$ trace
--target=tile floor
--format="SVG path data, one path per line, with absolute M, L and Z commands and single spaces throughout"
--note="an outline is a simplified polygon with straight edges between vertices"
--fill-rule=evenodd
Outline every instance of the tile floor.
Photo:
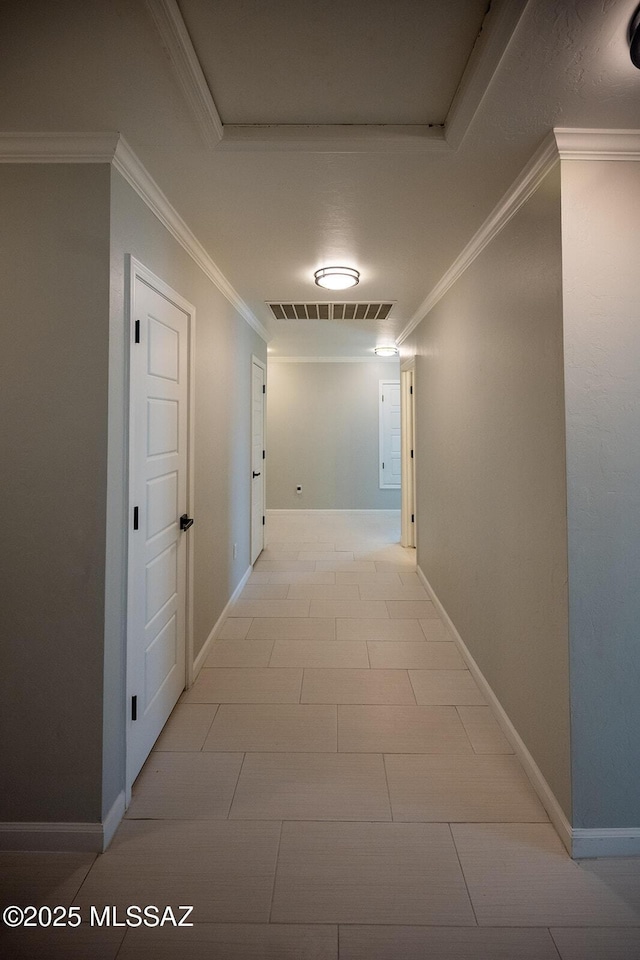
M 181 698 L 136 783 L 128 814 L 106 854 L 0 854 L 0 892 L 5 901 L 79 905 L 194 904 L 194 928 L 52 930 L 13 937 L 7 957 L 115 960 L 560 960 L 640 960 L 640 860 L 571 861 L 415 572 L 414 552 L 398 546 L 398 514 L 382 513 L 272 514 L 268 521 L 268 545 L 213 646 L 197 682 Z

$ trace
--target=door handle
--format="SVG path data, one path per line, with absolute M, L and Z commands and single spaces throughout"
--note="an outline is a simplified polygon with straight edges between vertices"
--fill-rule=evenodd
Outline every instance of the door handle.
M 180 518 L 180 530 L 185 531 L 191 527 L 194 523 L 194 519 L 189 517 L 185 512 Z
M 254 478 L 261 476 L 261 474 L 262 473 L 253 471 L 252 476 Z

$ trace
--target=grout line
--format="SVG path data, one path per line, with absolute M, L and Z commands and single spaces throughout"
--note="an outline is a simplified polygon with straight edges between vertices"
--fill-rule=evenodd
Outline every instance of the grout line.
M 271 923 L 274 903 L 275 891 L 280 852 L 283 828 L 284 821 L 280 820 L 280 830 L 276 855 L 274 869 L 274 874 L 272 887 L 269 917 L 268 923 Z
M 387 770 L 386 765 L 386 756 L 383 752 L 381 755 L 382 759 L 386 785 L 390 816 L 391 818 L 391 822 L 394 822 L 393 808 L 391 800 L 390 789 Z
M 337 756 L 340 753 L 339 748 L 339 725 L 340 721 L 339 712 L 339 705 L 337 704 L 335 705 L 336 711 L 336 752 Z
M 551 927 L 546 927 L 548 932 L 551 940 L 558 956 L 559 960 L 562 960 L 562 956 L 560 952 L 560 949 L 554 938 L 553 933 Z
M 475 908 L 469 889 L 467 881 L 456 844 L 451 822 L 446 823 L 449 828 L 450 834 L 463 879 L 470 904 L 471 905 L 477 927 L 479 925 Z
M 231 800 L 227 814 L 226 820 L 229 821 L 231 812 L 235 798 L 237 790 L 242 773 L 247 752 L 243 752 L 243 756 L 238 775 Z M 230 753 L 237 752 L 241 752 L 239 751 L 227 751 Z
M 370 670 L 371 668 L 371 663 L 369 647 L 369 642 L 371 641 L 365 641 L 366 650 L 367 652 L 367 656 L 369 667 Z
M 218 703 L 212 717 L 211 722 L 208 728 L 204 738 L 201 746 L 198 752 L 204 752 L 204 746 L 211 730 L 216 717 L 218 712 L 220 708 L 220 704 Z
M 463 719 L 458 708 L 460 705 L 453 705 L 456 711 L 456 713 L 462 725 L 465 732 L 466 737 L 470 744 L 474 755 L 479 755 L 474 746 L 467 729 Z

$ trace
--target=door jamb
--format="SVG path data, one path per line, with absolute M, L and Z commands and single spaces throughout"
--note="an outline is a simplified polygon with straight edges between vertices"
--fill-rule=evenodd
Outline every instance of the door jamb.
M 251 363 L 250 393 L 251 403 L 251 416 L 253 416 L 253 363 L 262 368 L 263 372 L 263 383 L 266 389 L 267 378 L 267 367 L 265 362 L 255 355 L 251 354 Z M 250 483 L 250 510 L 249 551 L 250 565 L 253 566 L 253 561 L 251 560 L 253 539 L 253 508 L 252 487 Z M 265 388 L 263 403 L 262 416 L 262 427 L 263 449 L 266 450 L 267 443 L 266 438 L 266 390 Z M 263 493 L 262 514 L 266 519 L 266 455 L 262 462 L 263 484 Z M 251 428 L 250 429 L 250 470 L 253 470 L 253 463 L 252 459 L 253 447 L 253 440 Z M 263 550 L 265 543 L 265 535 L 263 530 Z
M 412 394 L 409 388 L 415 385 L 415 358 L 410 358 L 401 364 L 401 445 L 402 455 L 401 466 L 402 470 L 401 531 L 401 545 L 407 547 L 417 547 L 417 517 L 415 475 L 416 466 L 415 433 L 415 389 Z M 412 444 L 414 455 L 412 459 L 411 455 Z M 411 522 L 412 513 L 415 521 Z

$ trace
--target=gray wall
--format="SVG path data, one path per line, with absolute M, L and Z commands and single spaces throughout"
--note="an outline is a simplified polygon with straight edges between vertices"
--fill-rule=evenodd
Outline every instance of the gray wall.
M 0 759 L 4 788 L 0 793 L 0 821 L 99 821 L 102 751 L 102 676 L 106 494 L 109 258 L 109 165 L 1 165 L 2 214 L 0 225 L 2 312 L 0 339 L 2 396 L 0 482 L 3 493 L 0 701 L 3 713 Z
M 556 167 L 533 196 L 467 270 L 415 331 L 418 562 L 566 813 L 571 820 L 564 413 L 563 386 L 560 178 Z
M 640 419 L 640 330 L 638 285 L 640 254 L 638 227 L 640 220 L 640 162 L 567 161 L 562 163 L 564 293 L 569 549 L 569 581 L 574 807 L 575 827 L 640 827 Z
M 195 458 L 194 526 L 191 534 L 195 539 L 194 622 L 194 651 L 198 653 L 250 563 L 249 552 L 250 516 L 250 401 L 252 352 L 266 362 L 266 346 L 119 174 L 112 171 L 111 234 L 111 345 L 109 495 L 109 524 L 107 596 L 108 615 L 105 657 L 105 815 L 122 788 L 124 764 L 124 652 L 125 542 L 127 496 L 124 465 L 127 382 L 125 308 L 127 254 L 131 254 L 194 305 L 196 313 Z M 233 543 L 238 545 L 237 560 L 232 559 Z
M 268 369 L 267 406 L 267 508 L 272 509 L 400 509 L 400 490 L 379 490 L 379 379 L 399 379 L 399 364 L 390 362 L 316 363 L 271 362 Z M 294 490 L 299 483 L 304 489 L 299 497 Z

